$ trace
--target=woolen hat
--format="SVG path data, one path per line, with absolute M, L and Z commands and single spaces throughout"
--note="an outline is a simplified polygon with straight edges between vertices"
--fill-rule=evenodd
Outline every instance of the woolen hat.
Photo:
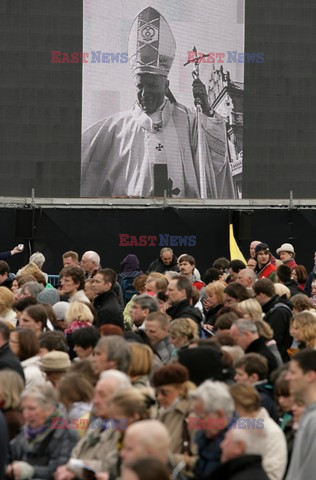
M 179 363 L 171 363 L 160 368 L 154 373 L 152 381 L 155 388 L 164 385 L 181 384 L 189 380 L 189 372 L 186 367 Z
M 64 352 L 58 351 L 51 351 L 43 356 L 40 361 L 40 367 L 42 371 L 49 372 L 65 372 L 71 365 L 70 359 L 68 354 Z
M 278 255 L 282 252 L 288 252 L 294 254 L 295 254 L 294 248 L 292 244 L 288 243 L 283 243 L 276 251 Z
M 59 302 L 60 298 L 58 290 L 54 288 L 46 288 L 40 292 L 37 296 L 37 300 L 41 303 L 46 303 L 51 305 L 52 306 Z
M 255 253 L 258 253 L 260 251 L 266 251 L 270 252 L 270 249 L 268 244 L 264 243 L 259 243 L 255 248 Z

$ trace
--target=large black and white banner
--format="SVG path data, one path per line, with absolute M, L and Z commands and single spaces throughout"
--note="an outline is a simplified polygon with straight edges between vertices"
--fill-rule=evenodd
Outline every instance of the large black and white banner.
M 175 198 L 237 198 L 242 196 L 243 124 L 243 78 L 245 61 L 263 61 L 258 52 L 250 58 L 244 48 L 244 0 L 201 0 L 193 2 L 189 0 L 160 0 L 148 2 L 148 0 L 123 0 L 114 4 L 108 0 L 85 0 L 83 14 L 83 51 L 85 55 L 83 71 L 81 196 L 145 197 L 166 195 Z M 194 100 L 192 84 L 194 79 L 199 92 L 203 94 L 203 88 L 199 80 L 205 85 L 207 102 L 202 94 L 202 105 L 197 107 Z

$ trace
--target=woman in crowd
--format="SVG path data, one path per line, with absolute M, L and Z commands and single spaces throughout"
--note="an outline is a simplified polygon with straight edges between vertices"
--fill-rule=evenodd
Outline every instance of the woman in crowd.
M 285 437 L 281 429 L 269 415 L 265 408 L 260 408 L 260 399 L 259 394 L 254 386 L 246 383 L 238 383 L 230 387 L 230 392 L 235 403 L 236 410 L 239 416 L 252 422 L 253 428 L 263 428 L 266 433 L 266 447 L 264 455 L 262 457 L 262 465 L 270 480 L 282 480 L 284 475 L 287 463 L 287 449 Z
M 66 412 L 65 416 L 68 420 L 70 422 L 75 419 L 79 419 L 84 415 L 91 412 L 92 406 L 92 400 L 94 392 L 94 389 L 89 380 L 75 373 L 68 373 L 63 377 L 62 377 L 57 387 L 59 394 L 59 400 L 65 408 Z
M 208 284 L 205 288 L 206 297 L 203 303 L 205 318 L 205 323 L 204 321 L 205 326 L 208 325 L 211 327 L 214 326 L 219 310 L 224 306 L 224 291 L 226 287 L 226 283 L 220 280 Z
M 134 342 L 130 342 L 131 354 L 131 360 L 129 369 L 128 374 L 131 380 L 132 386 L 139 388 L 146 387 L 150 387 L 150 383 L 149 378 L 152 370 L 153 364 L 153 359 L 154 355 L 152 349 L 147 345 Z
M 9 451 L 9 464 L 7 468 L 7 476 L 16 480 L 30 479 L 33 478 L 44 480 L 51 480 L 58 466 L 67 462 L 72 449 L 77 441 L 77 438 L 71 429 L 60 429 L 54 428 L 55 422 L 53 418 L 61 418 L 60 412 L 56 409 L 57 399 L 57 394 L 49 383 L 26 389 L 22 394 L 22 408 L 25 424 L 23 430 L 11 441 Z
M 313 312 L 316 312 L 315 308 L 310 298 L 307 297 L 307 295 L 303 294 L 298 294 L 294 295 L 291 299 L 291 301 L 293 305 L 293 311 L 292 309 L 293 315 L 295 315 L 305 310 L 309 310 Z
M 21 407 L 21 395 L 24 389 L 24 382 L 19 374 L 12 370 L 0 370 L 0 402 L 1 410 L 5 418 L 8 430 L 9 438 L 11 440 L 17 435 L 21 427 L 24 423 Z
M 224 304 L 225 306 L 229 306 L 234 305 L 243 301 L 250 298 L 250 291 L 243 285 L 236 282 L 231 282 L 233 283 L 228 284 L 225 289 L 224 292 Z
M 238 305 L 238 310 L 242 313 L 244 317 L 254 321 L 258 321 L 262 320 L 262 314 L 263 316 L 262 308 L 258 301 L 256 299 L 252 298 L 248 298 L 248 299 L 241 301 Z
M 0 286 L 0 316 L 3 321 L 10 327 L 8 328 L 13 328 L 15 327 L 17 322 L 16 315 L 12 307 L 14 300 L 14 296 L 12 292 L 8 288 Z
M 92 327 L 92 323 L 94 318 L 92 313 L 89 307 L 83 303 L 78 301 L 73 301 L 70 305 L 65 315 L 66 327 L 64 331 L 69 349 L 69 355 L 72 360 L 76 355 L 73 349 L 72 333 L 78 329 L 88 327 Z
M 308 311 L 303 311 L 294 316 L 292 322 L 291 329 L 291 333 L 296 341 L 299 343 L 299 348 L 309 348 L 316 349 L 316 314 Z
M 193 439 L 194 435 L 194 430 L 188 430 L 188 418 L 191 412 L 191 401 L 189 397 L 189 391 L 195 388 L 193 384 L 189 382 L 189 373 L 188 369 L 179 363 L 173 363 L 162 367 L 156 371 L 153 377 L 153 384 L 156 390 L 156 395 L 159 405 L 158 419 L 167 427 L 171 438 L 170 451 L 175 454 L 178 461 L 185 460 L 187 469 L 190 470 L 195 461 L 196 449 Z
M 45 377 L 40 368 L 40 355 L 39 357 L 40 344 L 39 340 L 34 331 L 30 329 L 18 327 L 10 332 L 10 337 L 9 344 L 11 349 L 18 357 L 23 368 L 26 382 L 26 388 L 45 383 Z
M 304 265 L 297 265 L 292 269 L 292 273 L 291 278 L 295 280 L 298 284 L 299 289 L 303 292 L 305 287 L 308 275 L 307 271 Z
M 198 327 L 196 323 L 192 319 L 188 318 L 179 318 L 172 321 L 169 327 L 168 334 L 171 342 L 175 348 L 174 355 L 176 357 L 178 351 L 189 347 L 191 341 L 199 338 Z

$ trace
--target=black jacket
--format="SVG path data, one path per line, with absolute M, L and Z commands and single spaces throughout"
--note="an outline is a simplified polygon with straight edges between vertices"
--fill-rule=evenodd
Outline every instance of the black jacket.
M 209 480 L 269 480 L 269 478 L 265 472 L 261 464 L 262 459 L 260 455 L 242 455 L 244 456 L 237 457 L 224 463 L 218 468 L 217 468 L 209 478 Z
M 177 259 L 175 255 L 174 254 L 170 265 L 165 265 L 162 261 L 160 257 L 152 262 L 149 266 L 147 272 L 145 273 L 149 274 L 151 272 L 156 272 L 164 274 L 167 271 L 174 271 L 178 272 L 179 271 L 177 263 Z
M 267 359 L 268 363 L 269 375 L 273 371 L 278 368 L 277 360 L 271 351 L 266 345 L 264 337 L 259 337 L 259 338 L 255 340 L 249 345 L 245 351 L 246 355 L 248 353 L 257 353 L 263 356 Z
M 25 378 L 23 369 L 18 358 L 11 350 L 8 343 L 7 343 L 0 347 L 0 370 L 9 369 L 14 371 L 18 373 L 23 379 L 25 382 Z
M 206 312 L 205 313 L 205 323 L 207 324 L 214 325 L 217 318 L 217 315 L 220 309 L 224 307 L 222 306 L 224 305 L 220 304 L 212 308 L 211 308 Z
M 194 307 L 192 307 L 187 299 L 183 300 L 175 303 L 170 307 L 166 310 L 166 312 L 173 320 L 177 318 L 181 318 L 185 317 L 189 318 L 193 320 L 199 325 L 201 324 L 203 318 L 200 310 Z
M 292 315 L 292 303 L 285 298 L 274 295 L 266 304 L 261 307 L 265 315 L 265 321 L 267 321 L 273 330 L 274 334 L 274 338 L 276 342 L 282 358 L 285 363 L 289 359 L 287 351 L 291 346 L 292 342 L 292 338 L 290 335 L 290 322 Z
M 291 296 L 292 297 L 297 294 L 301 294 L 304 293 L 299 287 L 297 282 L 293 279 L 291 279 L 291 280 L 283 284 L 288 288 L 289 288 Z
M 113 324 L 118 326 L 124 329 L 123 324 L 123 315 L 119 304 L 116 296 L 113 290 L 98 295 L 94 300 L 94 306 L 96 309 L 98 320 L 96 327 L 98 328 L 105 324 Z
M 309 273 L 304 290 L 305 293 L 310 297 L 312 293 L 312 283 L 316 278 L 316 271 L 315 273 L 313 269 L 313 271 Z

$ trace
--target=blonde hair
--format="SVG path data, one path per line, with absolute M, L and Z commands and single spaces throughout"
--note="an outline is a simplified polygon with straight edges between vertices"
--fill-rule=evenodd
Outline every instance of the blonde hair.
M 69 324 L 74 321 L 88 322 L 92 323 L 94 318 L 92 313 L 89 307 L 83 303 L 78 301 L 73 301 L 75 302 L 70 303 L 69 307 L 66 313 L 65 318 L 66 323 Z
M 214 293 L 216 294 L 218 298 L 219 304 L 223 304 L 224 302 L 224 289 L 225 289 L 227 285 L 226 282 L 219 280 L 218 280 L 208 284 L 205 289 L 206 293 L 209 294 Z
M 28 264 L 23 267 L 19 270 L 18 275 L 20 277 L 24 276 L 29 275 L 33 276 L 37 282 L 42 284 L 46 287 L 46 281 L 44 276 L 40 268 L 33 262 L 29 262 Z
M 289 288 L 287 287 L 283 284 L 279 283 L 275 283 L 274 285 L 276 294 L 280 296 L 286 295 L 286 298 L 289 299 L 290 299 L 291 295 Z
M 153 351 L 148 345 L 142 344 L 135 342 L 130 342 L 131 354 L 131 360 L 128 372 L 128 376 L 132 377 L 148 375 L 151 371 L 152 366 L 153 362 Z
M 13 300 L 14 302 L 14 296 L 12 292 L 8 288 L 4 287 L 0 287 L 0 314 L 6 313 L 6 312 L 12 308 Z
M 3 403 L 3 409 L 19 409 L 21 402 L 21 395 L 24 389 L 24 383 L 20 375 L 16 372 L 12 370 L 6 369 L 0 371 L 0 396 Z
M 260 399 L 259 394 L 254 386 L 249 384 L 243 383 L 237 383 L 229 387 L 230 393 L 238 409 L 238 404 L 248 413 L 250 413 L 258 411 L 260 407 Z
M 149 415 L 146 395 L 138 389 L 131 387 L 132 388 L 121 389 L 114 393 L 111 398 L 110 402 L 113 406 L 117 408 L 127 417 L 131 417 L 137 413 L 141 419 L 147 419 Z
M 264 338 L 269 341 L 273 339 L 273 335 L 274 335 L 273 331 L 269 324 L 265 321 L 261 319 L 262 320 L 257 320 L 254 322 L 257 327 L 258 332 L 259 336 L 265 337 Z
M 190 340 L 197 339 L 199 338 L 198 327 L 196 323 L 192 319 L 188 318 L 178 318 L 176 319 L 171 321 L 168 331 L 169 336 L 172 335 L 177 337 L 178 336 L 185 336 Z
M 253 321 L 262 320 L 262 308 L 258 301 L 257 300 L 253 298 L 249 298 L 240 302 L 238 305 L 238 310 L 240 310 L 242 314 L 247 314 Z
M 308 348 L 316 348 L 316 315 L 309 311 L 303 311 L 294 316 L 292 323 L 292 327 L 295 323 L 296 328 L 300 328 L 302 341 L 305 343 Z

